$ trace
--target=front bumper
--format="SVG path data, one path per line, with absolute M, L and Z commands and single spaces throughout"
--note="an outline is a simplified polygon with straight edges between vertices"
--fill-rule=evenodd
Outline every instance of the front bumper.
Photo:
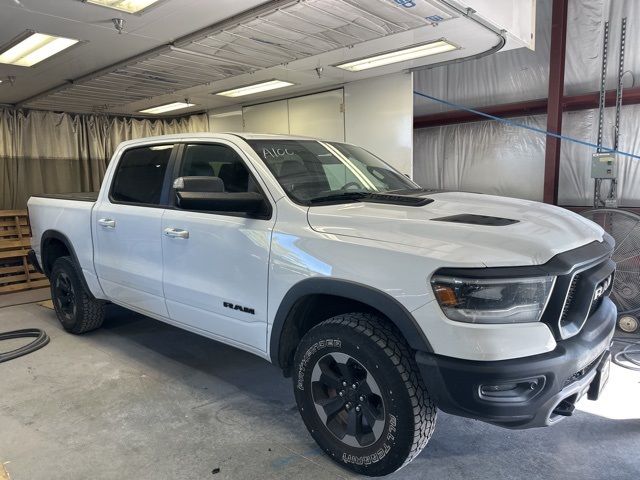
M 570 413 L 574 403 L 587 393 L 596 376 L 598 367 L 608 352 L 614 332 L 617 314 L 616 307 L 609 298 L 604 298 L 600 306 L 588 319 L 579 333 L 573 337 L 559 342 L 554 350 L 547 353 L 521 358 L 497 361 L 474 361 L 457 359 L 424 352 L 417 352 L 416 360 L 428 390 L 438 407 L 448 413 L 480 420 L 510 428 L 529 428 L 551 425 Z M 506 385 L 517 385 L 508 396 L 492 391 L 493 386 L 499 390 Z

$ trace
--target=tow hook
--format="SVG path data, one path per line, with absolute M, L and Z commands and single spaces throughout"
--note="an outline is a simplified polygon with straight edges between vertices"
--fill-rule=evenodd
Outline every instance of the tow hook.
M 554 414 L 567 417 L 572 415 L 575 409 L 575 404 L 567 400 L 563 400 L 563 401 L 559 403 L 553 411 Z

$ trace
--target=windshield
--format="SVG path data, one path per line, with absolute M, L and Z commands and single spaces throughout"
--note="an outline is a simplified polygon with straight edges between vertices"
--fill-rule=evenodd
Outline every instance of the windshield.
M 376 194 L 392 192 L 422 190 L 416 184 L 370 153 L 359 147 L 340 143 L 311 140 L 248 140 L 248 142 L 264 162 L 288 195 L 296 202 L 308 205 L 322 201 L 340 200 L 349 201 L 357 198 L 358 194 Z

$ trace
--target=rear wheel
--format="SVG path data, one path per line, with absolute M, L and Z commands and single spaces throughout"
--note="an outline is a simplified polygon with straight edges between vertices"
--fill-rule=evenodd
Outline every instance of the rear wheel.
M 352 313 L 334 317 L 319 324 L 306 334 L 298 347 L 295 357 L 294 389 L 297 403 L 304 422 L 316 442 L 333 460 L 356 473 L 374 476 L 387 475 L 409 463 L 426 445 L 435 427 L 436 409 L 427 392 L 409 348 L 400 336 L 375 315 L 360 313 Z
M 52 301 L 58 318 L 65 330 L 75 334 L 81 334 L 99 328 L 102 324 L 104 318 L 105 304 L 93 298 L 84 288 L 75 264 L 69 256 L 59 257 L 55 262 L 50 275 L 51 293 Z

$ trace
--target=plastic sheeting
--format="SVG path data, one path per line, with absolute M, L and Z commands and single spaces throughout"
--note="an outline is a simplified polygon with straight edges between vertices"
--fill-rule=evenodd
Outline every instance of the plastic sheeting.
M 534 132 L 492 121 L 454 125 L 417 130 L 414 133 L 414 181 L 428 188 L 469 191 L 537 200 L 542 200 L 545 142 L 543 136 Z M 545 128 L 546 116 L 514 119 L 537 128 Z
M 466 124 L 415 130 L 414 135 L 414 177 L 417 182 L 430 187 L 469 190 L 538 200 L 542 200 L 545 142 L 544 135 L 491 121 L 483 121 Z M 543 98 L 547 97 L 550 28 L 551 20 L 551 0 L 539 0 L 537 14 L 536 51 L 532 52 L 525 49 L 503 52 L 478 60 L 415 72 L 415 90 L 457 103 L 474 107 Z M 572 0 L 569 4 L 568 32 L 565 80 L 565 94 L 572 95 L 599 90 L 603 25 L 606 18 L 610 20 L 609 64 L 607 78 L 607 90 L 616 87 L 620 23 L 623 16 L 628 17 L 625 70 L 632 72 L 625 76 L 625 88 L 635 84 L 633 77 L 640 75 L 640 2 L 633 0 Z M 590 177 L 591 148 L 564 141 L 562 145 L 559 187 L 559 203 L 565 205 L 587 206 L 593 204 L 593 181 Z M 640 206 L 640 160 L 620 156 L 618 195 L 620 206 Z M 597 110 L 566 113 L 563 118 L 563 135 L 595 143 L 597 138 Z M 621 115 L 620 150 L 640 154 L 640 106 L 624 106 Z M 415 97 L 414 114 L 418 116 L 449 109 L 439 104 Z M 605 113 L 604 146 L 613 146 L 614 109 L 608 108 Z M 546 115 L 517 119 L 517 121 L 546 129 Z M 603 182 L 603 194 L 609 183 Z
M 171 120 L 152 120 L 20 110 L 0 109 L 0 209 L 24 208 L 29 197 L 34 194 L 91 191 L 99 189 L 107 164 L 119 142 L 131 139 L 161 134 L 208 131 L 208 118 L 206 114 Z
M 493 121 L 485 121 L 472 123 L 414 130 L 414 180 L 421 185 L 431 188 L 470 191 L 543 201 L 545 137 L 539 133 Z M 593 202 L 593 180 L 590 176 L 591 155 L 594 151 L 586 146 L 564 141 L 561 150 L 559 182 L 559 204 L 570 206 L 590 206 Z M 621 207 L 640 207 L 640 159 L 619 156 L 618 200 Z M 597 134 L 597 109 L 577 112 L 568 112 L 563 115 L 563 135 L 579 139 L 593 139 Z M 620 150 L 630 152 L 640 152 L 640 105 L 624 106 L 621 112 Z M 546 129 L 546 114 L 512 120 L 538 128 Z M 605 144 L 611 145 L 614 111 L 609 107 L 606 112 Z M 602 192 L 605 197 L 610 183 L 605 180 L 602 185 Z

